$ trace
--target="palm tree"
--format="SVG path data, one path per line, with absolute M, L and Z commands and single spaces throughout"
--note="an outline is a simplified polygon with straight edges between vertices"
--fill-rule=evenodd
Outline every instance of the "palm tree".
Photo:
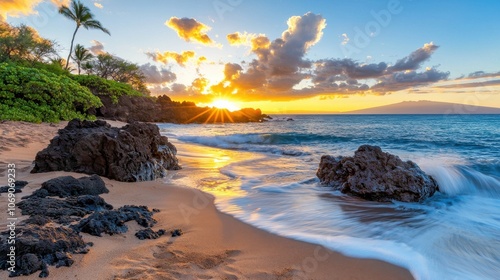
M 109 31 L 101 25 L 99 21 L 95 20 L 93 15 L 88 7 L 84 6 L 80 1 L 72 0 L 71 3 L 71 8 L 64 6 L 60 6 L 59 13 L 72 20 L 76 22 L 76 28 L 73 35 L 70 47 L 70 51 L 67 59 L 65 68 L 68 68 L 69 63 L 73 49 L 73 45 L 76 34 L 80 27 L 84 27 L 86 29 L 98 29 L 104 32 L 109 35 L 111 35 Z
M 83 46 L 79 44 L 78 43 L 75 47 L 74 53 L 73 57 L 72 57 L 74 61 L 76 61 L 78 68 L 78 75 L 80 75 L 81 71 L 81 64 L 92 59 L 93 57 L 93 55 Z

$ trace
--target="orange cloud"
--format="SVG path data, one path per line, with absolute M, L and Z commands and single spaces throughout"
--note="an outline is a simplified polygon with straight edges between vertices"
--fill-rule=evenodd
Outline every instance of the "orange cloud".
M 55 5 L 59 7 L 64 5 L 65 6 L 69 6 L 71 1 L 72 0 L 50 0 L 50 2 L 51 2 Z
M 35 7 L 45 0 L 2 0 L 0 3 L 0 16 L 5 19 L 9 16 L 14 17 L 24 16 L 37 13 Z M 44 2 L 50 2 L 56 6 L 67 5 L 69 4 L 70 0 L 54 0 L 46 1 Z
M 195 57 L 195 53 L 192 51 L 185 51 L 181 53 L 171 52 L 167 51 L 163 53 L 158 52 L 154 53 L 145 53 L 156 62 L 161 62 L 165 64 L 167 64 L 171 61 L 176 61 L 179 65 L 184 67 L 187 62 Z M 198 60 L 203 60 L 201 56 Z
M 267 49 L 271 46 L 271 41 L 263 34 L 256 34 L 244 32 L 244 33 L 237 32 L 226 35 L 226 37 L 230 45 L 236 46 L 240 45 L 244 45 L 251 46 L 252 51 L 260 49 Z
M 226 37 L 230 45 L 250 45 L 250 41 L 258 35 L 254 34 L 250 34 L 246 32 L 243 33 L 237 32 L 229 34 Z
M 164 24 L 177 32 L 178 36 L 188 42 L 194 41 L 206 45 L 213 45 L 214 43 L 210 37 L 206 33 L 206 31 L 210 30 L 210 27 L 194 19 L 190 18 L 182 18 L 172 17 Z

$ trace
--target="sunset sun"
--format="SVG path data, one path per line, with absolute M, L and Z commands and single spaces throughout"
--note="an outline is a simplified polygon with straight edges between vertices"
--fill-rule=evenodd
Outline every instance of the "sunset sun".
M 233 102 L 225 99 L 217 99 L 208 105 L 211 107 L 221 109 L 226 109 L 230 111 L 235 111 L 240 110 L 240 107 L 236 105 L 237 104 Z

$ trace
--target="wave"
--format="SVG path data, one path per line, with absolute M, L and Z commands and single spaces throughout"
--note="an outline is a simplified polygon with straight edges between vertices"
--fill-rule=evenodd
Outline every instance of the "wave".
M 447 166 L 437 165 L 430 168 L 429 166 L 425 166 L 426 172 L 434 178 L 438 183 L 440 192 L 451 196 L 460 195 L 475 195 L 500 198 L 500 178 L 493 175 L 488 175 L 478 171 L 468 166 L 460 165 Z
M 293 140 L 291 136 L 286 136 L 271 134 L 235 134 L 231 135 L 203 136 L 181 136 L 176 138 L 181 141 L 199 144 L 212 147 L 256 152 L 290 156 L 302 156 L 312 154 L 306 149 L 308 148 L 299 146 L 297 147 L 286 146 L 286 144 L 294 144 L 293 141 L 297 142 L 299 140 Z M 280 144 L 285 144 L 284 147 Z
M 227 135 L 205 136 L 182 136 L 178 138 L 181 140 L 203 144 L 220 145 L 221 143 L 232 144 L 246 144 L 269 145 L 292 144 L 297 144 L 313 142 L 325 142 L 329 143 L 350 141 L 351 139 L 347 137 L 341 137 L 329 135 L 321 135 L 309 133 L 299 133 L 291 132 L 289 133 L 260 133 L 238 134 Z

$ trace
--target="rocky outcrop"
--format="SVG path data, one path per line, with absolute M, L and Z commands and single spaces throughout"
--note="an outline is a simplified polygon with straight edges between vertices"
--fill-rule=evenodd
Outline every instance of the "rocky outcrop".
M 47 181 L 43 183 L 41 188 L 33 192 L 31 197 L 35 197 L 58 196 L 59 198 L 63 198 L 71 196 L 90 195 L 97 195 L 105 193 L 109 193 L 109 191 L 106 187 L 104 182 L 98 175 L 93 175 L 89 177 L 84 177 L 77 179 L 71 176 L 64 176 L 55 178 Z
M 108 119 L 126 122 L 132 122 L 136 121 L 145 122 L 158 122 L 159 120 L 158 116 L 161 112 L 160 107 L 155 101 L 155 100 L 149 97 L 139 96 L 132 96 L 124 95 L 119 97 L 118 102 L 114 102 L 110 96 L 102 95 L 98 96 L 103 104 L 103 107 L 98 108 L 96 111 L 96 116 Z
M 155 232 L 155 231 L 150 228 L 148 228 L 137 231 L 135 234 L 136 237 L 141 240 L 148 239 L 156 239 L 162 236 L 166 233 L 166 230 L 162 229 L 159 230 Z
M 80 232 L 87 233 L 96 236 L 102 236 L 102 232 L 110 235 L 127 232 L 128 228 L 126 222 L 134 220 L 141 226 L 151 228 L 157 221 L 152 217 L 154 213 L 159 211 L 154 208 L 152 212 L 145 206 L 133 206 L 127 205 L 115 210 L 110 210 L 98 212 L 95 212 L 86 218 L 83 219 L 77 224 L 71 227 Z
M 78 220 L 90 213 L 97 211 L 109 210 L 113 209 L 112 205 L 105 202 L 104 199 L 99 196 L 93 195 L 81 195 L 83 196 L 71 197 L 64 200 L 47 197 L 33 197 L 23 200 L 17 204 L 22 211 L 22 215 L 38 216 L 42 216 L 60 224 L 68 224 Z
M 406 202 L 419 202 L 433 195 L 438 189 L 437 183 L 434 179 L 423 172 L 414 162 L 408 161 L 404 162 L 398 157 L 388 153 L 383 152 L 380 147 L 374 146 L 364 145 L 359 147 L 355 153 L 354 157 L 334 157 L 326 155 L 321 158 L 317 175 L 322 184 L 332 187 L 339 190 L 344 193 L 370 200 L 386 202 L 387 201 L 396 200 Z
M 136 237 L 142 240 L 159 238 L 168 231 L 161 229 L 155 232 L 151 227 L 155 225 L 157 221 L 152 216 L 160 210 L 156 209 L 149 210 L 146 206 L 127 205 L 114 210 L 112 205 L 108 204 L 98 194 L 109 192 L 98 175 L 76 179 L 69 176 L 65 176 L 49 180 L 42 184 L 42 188 L 35 191 L 32 195 L 25 197 L 17 205 L 21 210 L 21 215 L 31 215 L 20 223 L 16 228 L 8 227 L 9 231 L 0 233 L 0 269 L 6 270 L 14 266 L 16 271 L 9 271 L 9 276 L 29 275 L 41 271 L 38 277 L 47 277 L 49 274 L 48 265 L 71 266 L 74 262 L 71 254 L 87 253 L 91 244 L 83 241 L 80 232 L 85 232 L 93 235 L 100 236 L 104 233 L 109 234 L 124 233 L 128 231 L 127 222 L 133 220 L 146 229 L 137 231 Z M 12 239 L 14 229 L 15 231 L 15 245 L 7 242 Z M 15 246 L 15 258 L 10 257 L 12 250 L 11 246 Z M 181 229 L 175 229 L 170 233 L 176 232 L 182 234 Z
M 51 142 L 48 147 L 38 153 L 35 160 L 35 166 L 31 173 L 58 171 L 70 171 L 91 174 L 96 174 L 116 180 L 130 182 L 152 180 L 166 176 L 166 171 L 180 169 L 176 155 L 176 148 L 168 141 L 167 137 L 160 135 L 158 127 L 152 124 L 134 122 L 121 128 L 112 127 L 104 121 L 85 121 L 73 120 L 63 129 L 58 131 L 58 135 Z
M 77 232 L 69 228 L 48 226 L 26 225 L 16 229 L 15 258 L 15 272 L 11 272 L 9 276 L 29 275 L 40 270 L 39 277 L 47 277 L 49 273 L 47 265 L 55 265 L 56 267 L 65 266 L 70 266 L 74 263 L 71 254 L 80 254 L 88 252 L 88 246 Z M 4 270 L 13 266 L 8 255 L 11 250 L 10 246 L 7 242 L 9 236 L 9 232 L 2 232 L 0 235 L 0 268 Z
M 262 113 L 260 109 L 255 109 L 247 108 L 232 112 L 221 109 L 205 107 L 199 107 L 193 102 L 189 102 L 185 101 L 181 102 L 173 101 L 166 95 L 159 96 L 155 98 L 142 96 L 130 96 L 126 95 L 120 96 L 115 103 L 110 96 L 104 95 L 98 95 L 104 105 L 89 113 L 101 118 L 126 122 L 140 121 L 145 122 L 189 123 L 215 123 L 234 122 L 238 123 L 253 122 L 260 122 L 265 121 L 271 117 Z
M 0 187 L 0 194 L 3 193 L 8 193 L 10 189 L 11 191 L 12 192 L 17 193 L 21 193 L 23 188 L 29 183 L 26 181 L 15 181 L 14 186 L 15 187 L 5 186 Z

